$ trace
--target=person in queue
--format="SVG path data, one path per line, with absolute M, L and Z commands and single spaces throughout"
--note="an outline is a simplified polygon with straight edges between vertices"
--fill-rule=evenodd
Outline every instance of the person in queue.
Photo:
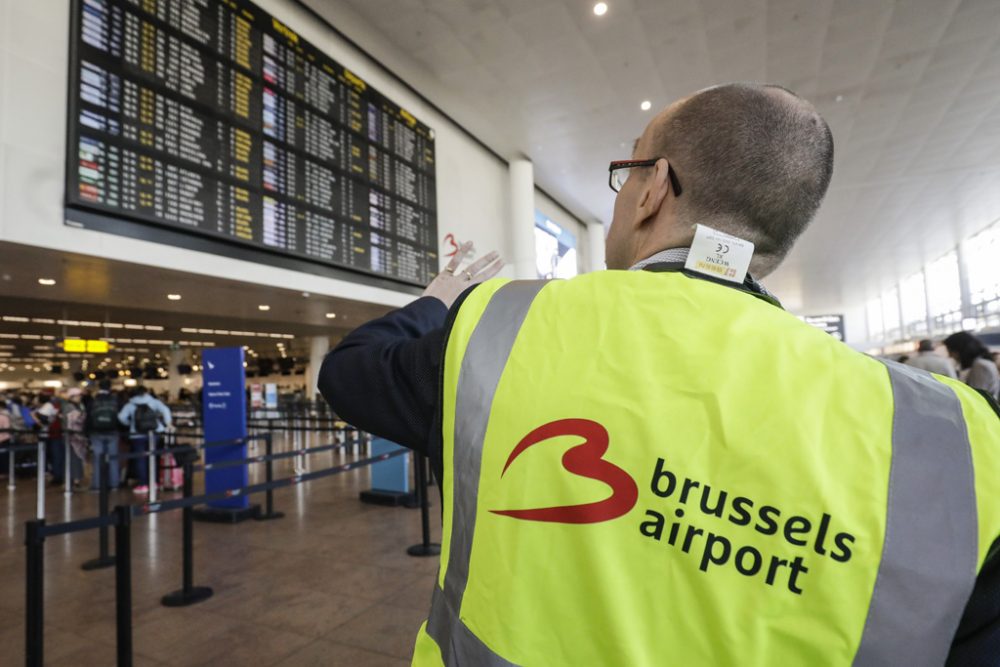
M 611 184 L 617 195 L 606 245 L 607 270 L 556 281 L 489 280 L 501 267 L 495 252 L 461 268 L 471 248 L 463 247 L 416 302 L 357 328 L 326 356 L 318 386 L 334 410 L 352 424 L 429 455 L 443 494 L 442 558 L 428 620 L 418 633 L 414 665 L 894 665 L 987 664 L 1000 641 L 1000 556 L 1000 421 L 996 406 L 957 381 L 861 354 L 788 314 L 757 280 L 775 270 L 814 216 L 832 178 L 833 144 L 829 127 L 811 104 L 779 86 L 729 84 L 702 90 L 667 107 L 646 127 L 629 160 L 610 163 Z
M 944 339 L 943 343 L 951 356 L 962 370 L 962 379 L 971 387 L 985 392 L 996 399 L 1000 393 L 1000 373 L 989 349 L 981 340 L 971 333 L 963 331 L 955 333 Z
M 154 449 L 159 449 L 161 436 L 171 425 L 172 414 L 167 406 L 149 393 L 145 386 L 140 385 L 135 388 L 135 393 L 118 413 L 118 421 L 129 429 L 129 443 L 131 452 L 148 452 L 151 444 Z M 147 494 L 149 490 L 149 467 L 147 457 L 138 457 L 130 460 L 133 467 L 132 474 L 136 482 L 133 492 L 137 494 Z
M 99 381 L 98 390 L 87 413 L 87 427 L 93 458 L 93 464 L 91 480 L 91 490 L 99 491 L 101 486 L 102 460 L 105 455 L 110 457 L 107 462 L 108 478 L 107 482 L 110 489 L 118 488 L 120 481 L 120 463 L 118 457 L 120 423 L 118 417 L 120 409 L 118 399 L 112 391 L 111 380 L 105 378 Z
M 935 350 L 935 346 L 933 341 L 928 339 L 918 341 L 917 354 L 907 359 L 904 363 L 910 366 L 952 378 L 957 378 L 957 374 L 955 368 L 950 359 L 938 354 Z

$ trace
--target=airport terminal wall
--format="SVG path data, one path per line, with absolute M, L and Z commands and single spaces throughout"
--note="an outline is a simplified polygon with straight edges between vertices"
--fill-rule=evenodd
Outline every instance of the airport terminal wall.
M 5 241 L 216 276 L 388 305 L 401 305 L 413 298 L 411 294 L 397 292 L 392 285 L 374 286 L 141 240 L 66 225 L 64 203 L 71 0 L 28 2 L 0 0 L 3 36 L 0 45 L 0 235 Z M 290 0 L 262 0 L 256 3 L 331 57 L 344 64 L 435 131 L 438 234 L 440 243 L 449 234 L 462 241 L 472 240 L 479 248 L 511 253 L 509 208 L 510 184 L 507 164 L 464 132 L 367 57 L 362 55 L 296 2 Z M 593 264 L 586 254 L 587 238 L 585 227 L 551 199 L 536 191 L 536 208 L 577 235 L 583 268 Z M 407 83 L 422 91 L 421 82 L 408 79 Z

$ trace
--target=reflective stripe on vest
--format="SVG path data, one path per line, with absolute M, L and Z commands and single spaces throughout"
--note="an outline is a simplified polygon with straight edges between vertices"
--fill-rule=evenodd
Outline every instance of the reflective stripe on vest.
M 971 448 L 960 402 L 954 391 L 924 372 L 892 362 L 887 363 L 894 397 L 893 439 L 885 538 L 877 578 L 855 665 L 943 665 L 975 583 L 977 566 L 978 526 Z
M 534 298 L 547 281 L 513 281 L 500 288 L 491 300 L 471 335 L 459 372 L 454 441 L 461 444 L 455 447 L 451 484 L 453 488 L 452 527 L 448 564 L 442 592 L 436 585 L 427 630 L 440 647 L 445 665 L 482 665 L 486 667 L 512 665 L 493 653 L 462 624 L 459 614 L 468 578 L 468 571 L 475 526 L 478 488 L 483 444 L 494 394 L 518 333 Z
M 889 664 L 936 665 L 943 664 L 976 579 L 978 527 L 971 449 L 961 405 L 954 391 L 928 374 L 904 366 L 886 363 L 894 401 L 892 447 L 884 543 L 863 632 L 853 664 L 860 667 Z M 471 334 L 459 371 L 456 397 L 452 488 L 452 528 L 444 589 L 435 586 L 427 632 L 440 649 L 444 666 L 466 665 L 506 667 L 514 664 L 496 654 L 460 620 L 460 610 L 469 575 L 484 439 L 496 389 L 520 328 L 544 281 L 519 281 L 506 284 L 495 293 Z

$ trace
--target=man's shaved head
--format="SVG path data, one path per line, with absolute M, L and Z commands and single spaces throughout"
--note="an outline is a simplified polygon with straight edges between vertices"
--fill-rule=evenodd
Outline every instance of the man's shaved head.
M 766 275 L 779 264 L 814 216 L 828 188 L 833 168 L 833 139 L 828 125 L 809 103 L 779 86 L 738 83 L 707 88 L 669 106 L 652 121 L 636 145 L 635 159 L 666 157 L 683 189 L 672 206 L 678 227 L 686 228 L 702 223 L 752 241 L 756 247 L 752 269 L 756 275 Z

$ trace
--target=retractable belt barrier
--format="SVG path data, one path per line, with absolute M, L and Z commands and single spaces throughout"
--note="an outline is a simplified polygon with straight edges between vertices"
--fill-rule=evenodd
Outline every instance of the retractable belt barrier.
M 103 558 L 115 566 L 117 663 L 120 667 L 133 665 L 132 648 L 131 526 L 132 518 L 179 509 L 183 509 L 183 577 L 182 588 L 164 596 L 160 601 L 166 606 L 182 606 L 203 600 L 212 595 L 212 588 L 193 586 L 193 524 L 191 508 L 215 500 L 263 492 L 269 495 L 275 489 L 288 487 L 360 468 L 398 456 L 410 454 L 409 450 L 402 449 L 353 461 L 321 470 L 272 480 L 270 462 L 276 459 L 342 448 L 347 445 L 333 445 L 271 455 L 271 434 L 263 434 L 269 454 L 251 461 L 269 463 L 267 481 L 228 490 L 196 496 L 192 495 L 194 465 L 189 461 L 184 464 L 185 473 L 184 494 L 183 498 L 132 505 L 117 505 L 112 514 L 103 510 L 100 516 L 48 525 L 43 517 L 26 522 L 26 664 L 32 667 L 44 665 L 44 541 L 49 537 L 96 529 L 105 532 L 113 526 L 115 530 L 115 556 L 108 556 L 106 541 L 102 549 Z M 105 469 L 110 459 L 124 457 L 104 454 L 101 461 Z M 277 516 L 268 497 L 268 512 Z M 106 486 L 108 477 L 102 474 L 102 486 Z M 106 488 L 102 496 L 106 504 Z

